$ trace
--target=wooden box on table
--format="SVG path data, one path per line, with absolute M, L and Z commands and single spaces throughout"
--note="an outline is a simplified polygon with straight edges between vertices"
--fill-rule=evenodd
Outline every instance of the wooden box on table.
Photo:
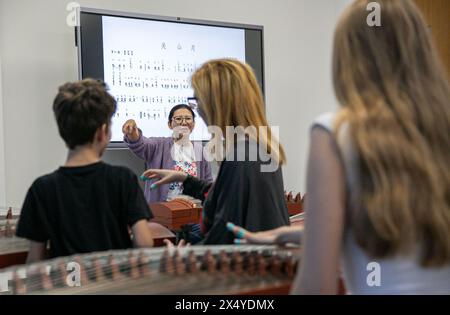
M 164 226 L 173 231 L 180 231 L 182 226 L 188 224 L 199 223 L 202 209 L 196 202 L 190 200 L 184 199 L 175 199 L 170 201 L 164 202 L 160 202 L 152 203 L 149 205 L 154 216 L 154 218 L 150 221 L 158 223 Z

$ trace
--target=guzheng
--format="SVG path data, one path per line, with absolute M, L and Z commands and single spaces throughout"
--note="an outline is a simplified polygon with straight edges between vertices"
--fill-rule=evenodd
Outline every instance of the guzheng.
M 291 226 L 296 225 L 304 225 L 304 212 L 303 212 L 296 215 L 290 216 L 289 221 L 290 219 L 290 224 Z
M 291 216 L 296 215 L 303 212 L 304 208 L 304 204 L 305 194 L 302 199 L 300 192 L 294 198 L 292 191 L 288 193 L 285 192 L 285 199 L 288 210 L 289 215 Z
M 15 235 L 15 231 L 18 220 L 18 216 L 14 216 L 12 212 L 12 208 L 10 206 L 7 210 L 5 216 L 1 215 L 0 218 L 0 238 L 8 237 L 12 237 Z M 0 210 L 7 209 L 2 207 Z
M 0 218 L 0 238 L 6 238 L 13 237 L 15 234 L 16 227 L 18 220 L 16 219 L 11 219 L 1 220 Z
M 13 209 L 9 208 L 6 216 L 0 219 L 0 268 L 4 268 L 12 265 L 21 264 L 25 262 L 29 246 L 29 242 L 27 240 L 15 237 L 16 226 L 18 221 L 17 216 L 12 216 L 12 210 Z
M 298 248 L 285 248 L 263 245 L 218 245 L 216 246 L 195 246 L 178 249 L 158 248 L 125 250 L 90 253 L 58 258 L 38 263 L 0 270 L 0 275 L 9 277 L 9 290 L 2 294 L 191 294 L 205 295 L 210 294 L 287 294 L 294 276 L 299 258 Z M 68 284 L 70 279 L 77 278 L 72 272 L 78 272 L 79 286 L 75 286 L 73 281 Z M 78 271 L 67 268 L 75 262 L 79 267 Z
M 0 269 L 15 265 L 20 265 L 25 263 L 28 254 L 29 246 L 29 240 L 15 237 L 16 227 L 19 219 L 19 215 L 13 215 L 13 211 L 12 207 L 0 207 Z M 163 226 L 150 222 L 148 223 L 149 227 L 152 231 L 154 242 L 154 246 L 165 246 L 164 239 L 168 239 L 172 242 L 176 242 L 176 235 Z
M 13 265 L 21 264 L 25 263 L 27 255 L 29 248 L 29 242 L 25 239 L 14 237 L 0 237 L 0 268 L 4 268 Z

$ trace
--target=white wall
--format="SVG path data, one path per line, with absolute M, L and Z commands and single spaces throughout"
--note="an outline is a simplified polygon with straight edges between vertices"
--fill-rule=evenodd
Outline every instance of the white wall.
M 5 170 L 4 147 L 4 142 L 3 119 L 3 107 L 2 84 L 2 59 L 0 53 L 0 215 L 3 215 L 3 207 L 6 207 L 6 197 L 5 176 L 6 178 Z
M 159 15 L 174 16 L 250 24 L 265 25 L 265 64 L 267 112 L 270 124 L 280 126 L 281 140 L 285 147 L 289 163 L 284 170 L 285 188 L 289 190 L 304 192 L 305 168 L 309 139 L 309 125 L 318 114 L 336 108 L 331 84 L 330 67 L 333 29 L 339 12 L 349 0 L 157 0 L 150 1 L 141 0 L 86 0 L 78 2 L 84 6 Z M 51 109 L 52 100 L 56 92 L 57 86 L 66 81 L 77 79 L 77 63 L 73 29 L 66 26 L 66 5 L 71 1 L 51 0 L 0 0 L 0 54 L 2 58 L 3 116 L 4 146 L 6 177 L 6 203 L 19 208 L 29 186 L 36 177 L 52 171 L 64 162 L 66 150 L 58 135 Z M 2 144 L 0 131 L 0 150 Z M 0 173 L 2 168 L 0 157 Z

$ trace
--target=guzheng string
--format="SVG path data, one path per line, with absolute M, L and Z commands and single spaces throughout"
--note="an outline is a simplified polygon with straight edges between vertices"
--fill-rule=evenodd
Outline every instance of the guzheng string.
M 103 287 L 112 285 L 109 283 L 99 284 L 98 277 L 104 279 L 104 274 L 120 275 L 120 271 L 127 273 L 132 267 L 129 265 L 119 271 L 118 266 L 120 259 L 115 258 L 109 254 L 109 260 L 105 265 L 105 262 L 100 262 L 100 260 L 105 260 L 105 257 L 96 258 L 89 264 L 84 264 L 84 270 L 81 271 L 84 273 L 91 273 L 93 268 L 95 271 L 95 278 L 94 286 L 99 287 Z M 169 253 L 166 250 L 163 254 L 163 259 L 166 254 L 167 264 L 164 271 L 169 275 L 177 273 L 176 266 L 172 263 L 172 259 L 173 259 L 177 256 L 177 252 L 175 252 L 175 255 L 171 257 Z M 142 268 L 143 264 L 142 263 L 136 266 Z M 36 287 L 42 285 L 38 282 L 39 283 L 35 283 Z M 30 290 L 31 291 L 37 288 L 35 287 L 31 287 Z M 88 267 L 91 263 L 92 267 Z M 42 275 L 43 277 L 47 277 L 46 275 Z M 179 265 L 183 265 L 181 262 Z M 178 256 L 181 257 L 181 255 Z
M 255 270 L 243 270 L 245 258 L 250 269 L 256 264 L 248 262 L 258 256 L 260 260 L 264 252 L 268 255 L 268 259 L 277 260 L 279 265 L 284 258 L 292 261 L 289 265 L 293 270 L 293 257 L 289 250 L 283 253 L 270 246 L 244 246 L 226 245 L 224 246 L 212 246 L 192 247 L 170 253 L 165 249 L 141 249 L 80 255 L 57 259 L 33 265 L 27 268 L 28 278 L 21 281 L 18 275 L 18 269 L 14 271 L 15 293 L 44 293 L 48 291 L 62 292 L 66 291 L 71 294 L 86 294 L 100 292 L 116 293 L 147 292 L 164 293 L 183 292 L 188 293 L 190 289 L 194 288 L 198 291 L 208 292 L 213 288 L 217 288 L 216 278 L 221 278 L 222 283 L 229 285 L 237 284 L 244 282 L 251 283 L 252 277 L 247 274 L 249 272 L 255 274 Z M 81 267 L 82 287 L 64 287 L 64 279 L 68 273 L 64 268 L 69 261 L 78 261 Z M 52 268 L 52 272 L 48 276 L 44 269 L 48 263 Z M 270 262 L 263 260 L 258 263 L 265 269 Z M 63 284 L 62 288 L 58 287 L 55 283 Z M 194 272 L 201 269 L 208 272 Z M 20 287 L 26 284 L 26 291 Z M 233 264 L 233 271 L 229 270 Z M 144 291 L 141 287 L 149 289 Z M 258 277 L 253 277 L 253 282 Z M 217 277 L 211 277 L 215 273 Z M 178 276 L 183 275 L 182 280 Z
M 164 288 L 169 293 L 174 293 L 177 289 L 179 293 L 180 292 L 190 292 L 180 287 L 180 285 L 186 284 L 185 287 L 189 288 L 189 283 L 186 282 L 186 277 L 183 278 L 182 282 L 177 282 L 176 277 L 165 277 L 163 278 L 158 278 L 159 284 L 163 284 L 162 288 Z M 200 286 L 202 283 L 206 290 L 212 288 L 211 284 L 213 281 L 210 275 L 203 274 L 204 281 L 201 281 L 200 282 Z M 115 287 L 117 290 L 117 283 L 107 283 L 101 285 L 101 289 L 98 285 L 94 285 L 93 289 L 102 291 L 103 293 L 110 287 Z M 131 287 L 126 284 L 128 283 L 120 283 L 123 285 L 120 287 L 129 289 L 131 288 L 136 288 L 136 283 L 130 280 L 126 281 L 130 283 L 133 282 Z M 196 280 L 191 283 L 191 285 L 195 283 L 195 287 L 198 292 L 199 288 L 199 284 L 197 274 L 195 279 L 191 277 L 191 280 Z M 176 282 L 172 285 L 172 287 L 166 282 L 171 280 Z M 117 291 L 107 292 L 108 293 L 118 293 Z M 145 284 L 148 289 L 148 280 Z M 160 289 L 158 293 L 162 293 Z M 234 278 L 233 281 L 237 281 Z M 204 280 L 209 280 L 208 282 Z

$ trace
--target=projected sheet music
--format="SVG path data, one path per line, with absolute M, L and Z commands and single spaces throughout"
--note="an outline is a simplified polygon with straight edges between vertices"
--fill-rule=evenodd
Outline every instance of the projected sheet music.
M 122 141 L 123 137 L 121 129 L 124 122 L 129 119 L 134 119 L 142 130 L 145 136 L 171 136 L 171 132 L 167 125 L 169 110 L 178 103 L 187 103 L 187 98 L 193 96 L 193 91 L 190 85 L 190 75 L 207 60 L 219 58 L 235 58 L 245 62 L 245 33 L 243 29 L 198 25 L 104 16 L 102 21 L 103 38 L 104 74 L 105 81 L 109 86 L 110 92 L 118 102 L 118 108 L 113 118 L 112 133 L 112 141 Z M 210 138 L 205 124 L 197 114 L 196 125 L 191 140 L 206 140 Z

